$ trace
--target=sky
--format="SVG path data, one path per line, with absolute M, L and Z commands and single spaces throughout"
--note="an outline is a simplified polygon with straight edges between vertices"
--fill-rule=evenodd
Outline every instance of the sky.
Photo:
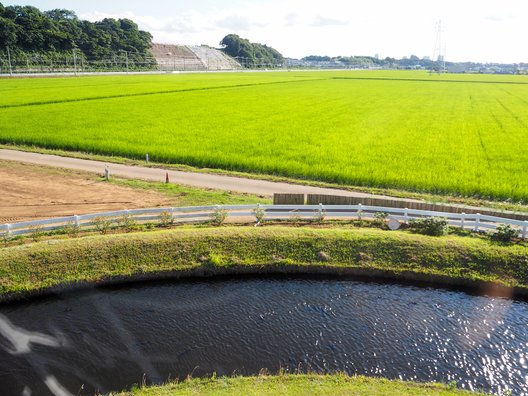
M 435 53 L 439 20 L 441 23 L 441 49 L 447 61 L 463 61 L 511 63 L 528 62 L 528 49 L 526 44 L 528 0 L 444 0 L 440 1 L 418 0 L 256 0 L 247 1 L 235 0 L 214 1 L 210 0 L 153 0 L 149 1 L 121 0 L 62 1 L 58 0 L 0 0 L 5 5 L 31 5 L 43 10 L 62 8 L 74 10 L 80 18 L 95 21 L 107 17 L 132 19 L 144 30 L 151 32 L 158 43 L 197 45 L 204 44 L 217 47 L 225 35 L 235 33 L 244 38 L 274 47 L 287 57 L 299 58 L 309 55 L 349 56 L 360 55 L 401 58 L 405 56 L 432 57 Z

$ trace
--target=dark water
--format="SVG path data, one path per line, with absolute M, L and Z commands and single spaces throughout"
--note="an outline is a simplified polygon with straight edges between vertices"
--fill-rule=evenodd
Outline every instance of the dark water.
M 336 371 L 421 381 L 455 381 L 465 389 L 482 389 L 496 393 L 511 389 L 514 395 L 528 394 L 528 306 L 526 302 L 467 295 L 461 292 L 341 280 L 275 279 L 244 279 L 166 283 L 101 290 L 0 307 L 0 395 L 89 394 L 123 389 L 142 380 L 160 382 L 172 378 L 210 374 L 256 374 L 264 367 L 273 372 L 283 368 L 290 371 L 311 369 L 322 372 Z

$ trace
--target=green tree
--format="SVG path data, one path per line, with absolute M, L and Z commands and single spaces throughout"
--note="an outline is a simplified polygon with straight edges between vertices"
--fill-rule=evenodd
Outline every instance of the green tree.
M 242 38 L 235 34 L 229 34 L 223 38 L 220 44 L 222 47 L 222 51 L 230 56 L 239 60 L 243 66 L 250 68 L 261 67 L 269 67 L 280 66 L 284 61 L 283 56 L 275 49 L 259 43 L 251 43 L 249 40 Z
M 100 60 L 116 55 L 120 56 L 126 51 L 132 61 L 142 62 L 151 57 L 150 49 L 152 41 L 152 37 L 150 33 L 140 30 L 135 22 L 129 19 L 121 19 L 117 20 L 110 18 L 94 23 L 88 21 L 80 20 L 74 12 L 66 9 L 57 9 L 41 12 L 38 8 L 30 6 L 5 6 L 0 3 L 0 58 L 4 55 L 5 48 L 9 47 L 14 56 L 27 59 L 38 52 L 40 59 L 51 59 L 71 57 L 71 51 L 77 48 L 80 52 L 78 56 L 95 60 Z

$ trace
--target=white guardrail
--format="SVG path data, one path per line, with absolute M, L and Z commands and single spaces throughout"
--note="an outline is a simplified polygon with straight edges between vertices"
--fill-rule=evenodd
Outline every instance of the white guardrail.
M 447 219 L 449 225 L 472 231 L 494 231 L 499 224 L 508 224 L 517 229 L 520 237 L 528 238 L 528 221 L 524 221 L 479 214 L 454 213 L 418 210 L 403 208 L 368 206 L 360 204 L 356 205 L 256 205 L 228 205 L 137 209 L 72 216 L 0 225 L 0 235 L 9 236 L 21 235 L 41 231 L 52 231 L 67 227 L 88 228 L 95 228 L 102 219 L 118 224 L 125 219 L 133 219 L 134 222 L 141 223 L 170 221 L 175 224 L 192 223 L 201 223 L 211 221 L 214 214 L 221 210 L 225 211 L 227 218 L 255 218 L 256 211 L 260 211 L 263 215 L 264 220 L 312 219 L 323 217 L 329 219 L 375 219 L 374 215 L 381 212 L 389 214 L 389 219 L 395 219 L 402 223 L 407 223 L 413 219 L 428 217 L 439 217 Z

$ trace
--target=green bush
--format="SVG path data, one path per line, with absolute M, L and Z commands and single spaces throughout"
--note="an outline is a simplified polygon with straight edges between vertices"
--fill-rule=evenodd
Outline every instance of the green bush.
M 266 213 L 264 209 L 259 206 L 254 209 L 253 208 L 253 213 L 256 219 L 257 224 L 261 224 L 265 221 L 264 220 Z
M 114 221 L 112 218 L 102 217 L 104 216 L 100 216 L 93 219 L 92 223 L 96 231 L 97 231 L 104 235 L 109 231 Z
M 411 220 L 409 223 L 410 229 L 414 231 L 421 234 L 435 236 L 440 236 L 448 234 L 448 223 L 447 219 L 443 218 L 435 217 L 427 217 Z
M 170 227 L 173 223 L 174 225 L 174 219 L 170 211 L 163 211 L 160 215 L 160 226 L 165 228 Z
M 62 230 L 64 233 L 71 237 L 76 237 L 79 235 L 80 231 L 80 227 L 73 222 L 72 223 L 71 221 L 64 225 L 64 226 Z
M 389 216 L 389 214 L 385 212 L 376 212 L 374 215 L 374 224 L 379 227 L 382 227 L 386 225 L 386 222 Z
M 317 224 L 323 223 L 326 217 L 326 210 L 315 210 L 314 213 L 312 220 L 313 223 L 319 223 Z
M 501 224 L 496 227 L 496 232 L 490 235 L 490 239 L 496 241 L 504 243 L 510 243 L 514 239 L 518 237 L 518 231 L 508 224 Z
M 211 214 L 211 223 L 216 226 L 221 226 L 225 221 L 228 215 L 228 213 L 224 208 L 220 207 L 216 207 L 212 213 Z

